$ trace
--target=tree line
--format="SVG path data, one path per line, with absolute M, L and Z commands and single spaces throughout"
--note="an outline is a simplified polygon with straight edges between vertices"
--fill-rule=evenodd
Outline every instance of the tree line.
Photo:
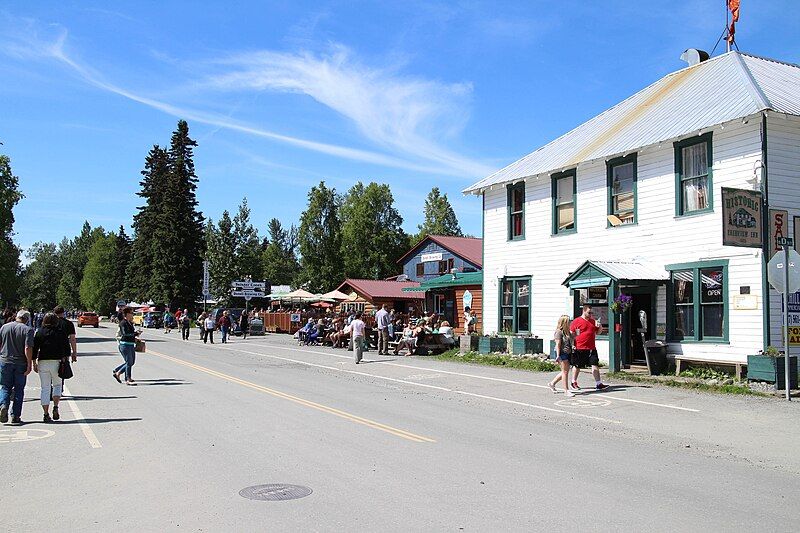
M 276 217 L 268 221 L 264 237 L 253 224 L 247 198 L 243 198 L 234 216 L 226 209 L 217 221 L 202 216 L 196 195 L 198 181 L 193 160 L 196 143 L 189 135 L 188 123 L 180 120 L 167 147 L 154 145 L 145 158 L 138 195 L 142 202 L 132 220 L 133 235 L 129 237 L 123 226 L 112 232 L 85 222 L 79 234 L 58 244 L 37 242 L 27 250 L 28 266 L 20 267 L 20 251 L 13 242 L 13 207 L 23 198 L 7 157 L 0 155 L 0 292 L 7 301 L 18 302 L 31 309 L 50 309 L 56 305 L 109 312 L 118 299 L 156 302 L 173 308 L 194 306 L 201 293 L 203 260 L 209 261 L 210 293 L 231 305 L 230 282 L 247 276 L 276 285 L 290 285 L 314 292 L 329 291 L 346 278 L 382 279 L 398 273 L 397 259 L 426 234 L 464 236 L 448 197 L 434 186 L 425 200 L 424 221 L 413 235 L 402 230 L 403 218 L 396 206 L 389 185 L 359 181 L 343 194 L 321 182 L 309 190 L 306 207 L 297 225 L 284 226 Z

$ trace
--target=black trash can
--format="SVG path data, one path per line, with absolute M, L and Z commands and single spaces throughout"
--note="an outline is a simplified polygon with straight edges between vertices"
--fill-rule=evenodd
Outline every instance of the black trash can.
M 649 340 L 645 342 L 645 352 L 648 369 L 651 375 L 661 375 L 667 370 L 667 344 L 661 341 L 655 340 Z

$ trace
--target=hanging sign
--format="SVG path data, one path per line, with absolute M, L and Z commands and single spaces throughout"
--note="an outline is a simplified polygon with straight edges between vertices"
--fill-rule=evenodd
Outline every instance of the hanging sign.
M 761 209 L 762 203 L 762 195 L 760 191 L 728 188 L 722 187 L 722 196 L 723 246 L 729 246 L 750 247 L 761 248 L 763 242 Z
M 789 221 L 788 212 L 785 210 L 770 209 L 769 213 L 770 229 L 770 239 L 769 244 L 770 248 L 768 257 L 771 259 L 776 253 L 782 251 L 782 247 L 778 243 L 778 239 L 782 238 L 789 237 Z

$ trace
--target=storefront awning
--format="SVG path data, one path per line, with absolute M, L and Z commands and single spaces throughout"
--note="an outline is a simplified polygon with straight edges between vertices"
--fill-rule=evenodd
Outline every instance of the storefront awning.
M 482 272 L 463 272 L 465 273 L 447 274 L 422 282 L 419 287 L 414 287 L 404 288 L 402 292 L 424 292 L 432 289 L 451 288 L 466 286 L 482 286 L 483 277 Z
M 571 288 L 581 288 L 610 285 L 612 281 L 632 283 L 641 282 L 651 282 L 663 283 L 669 279 L 669 274 L 662 268 L 639 261 L 600 261 L 588 260 L 567 277 L 562 284 Z

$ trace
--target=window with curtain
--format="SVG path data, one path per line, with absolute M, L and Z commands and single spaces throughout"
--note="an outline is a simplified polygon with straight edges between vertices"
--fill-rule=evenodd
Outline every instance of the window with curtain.
M 711 149 L 711 140 L 707 133 L 698 140 L 683 141 L 676 144 L 676 159 L 677 167 L 676 171 L 679 175 L 677 195 L 678 199 L 678 215 L 684 215 L 707 210 L 712 208 L 712 184 L 710 155 Z
M 672 309 L 673 319 L 671 337 L 673 341 L 690 340 L 698 341 L 705 340 L 718 340 L 726 338 L 726 322 L 727 296 L 724 289 L 725 283 L 726 269 L 723 265 L 672 271 Z
M 524 238 L 524 214 L 525 192 L 525 182 L 509 186 L 508 191 L 508 213 L 509 219 L 508 223 L 509 233 L 509 240 L 516 240 Z
M 518 279 L 506 279 L 502 281 L 501 288 L 501 306 L 500 319 L 501 331 L 511 333 L 530 332 L 531 287 L 530 278 L 520 278 Z
M 575 230 L 575 172 L 554 177 L 553 196 L 554 214 L 553 234 Z
M 617 217 L 622 224 L 632 224 L 636 222 L 636 165 L 635 161 L 630 161 L 626 162 L 609 162 L 609 193 L 610 197 L 608 214 Z

